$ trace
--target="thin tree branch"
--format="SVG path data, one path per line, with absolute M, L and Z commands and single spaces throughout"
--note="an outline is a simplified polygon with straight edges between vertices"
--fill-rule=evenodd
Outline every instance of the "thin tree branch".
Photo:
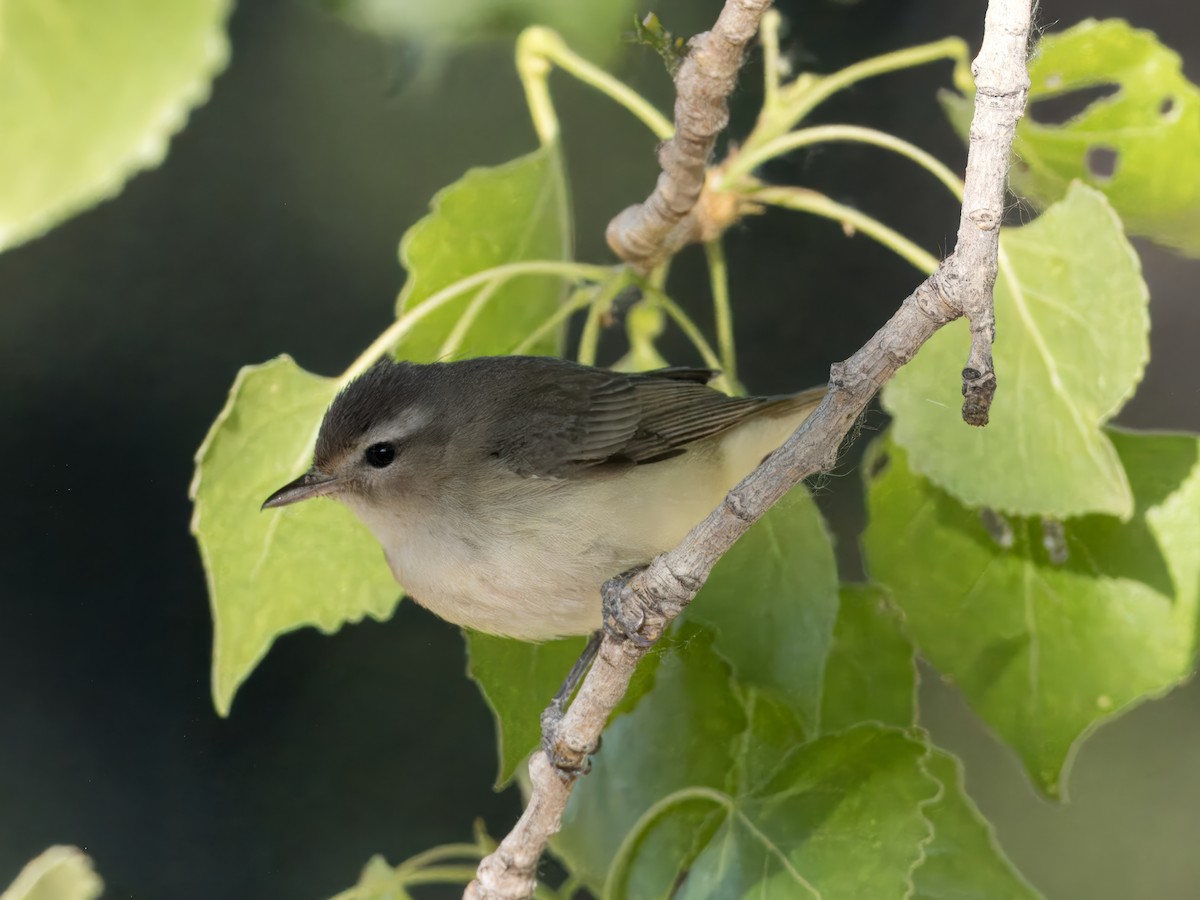
M 610 222 L 606 235 L 610 247 L 624 261 L 644 275 L 690 243 L 714 239 L 736 218 L 735 206 L 730 202 L 716 208 L 700 201 L 704 190 L 708 163 L 716 138 L 729 122 L 727 98 L 733 89 L 746 47 L 758 30 L 759 22 L 772 0 L 727 0 L 712 30 L 693 37 L 688 44 L 689 52 L 676 74 L 675 135 L 661 146 L 658 156 L 661 170 L 654 192 L 642 203 L 627 208 Z M 712 200 L 731 199 L 712 193 Z
M 603 586 L 607 633 L 592 668 L 569 709 L 546 734 L 548 748 L 535 753 L 530 761 L 531 794 L 526 810 L 511 832 L 482 863 L 465 896 L 471 900 L 512 900 L 529 897 L 535 888 L 537 866 L 551 835 L 556 832 L 576 778 L 581 774 L 607 720 L 625 692 L 637 663 L 699 590 L 716 562 L 755 521 L 802 479 L 834 466 L 843 440 L 882 385 L 943 325 L 963 315 L 971 322 L 971 355 L 964 373 L 964 419 L 983 425 L 995 384 L 990 345 L 994 329 L 992 293 L 997 270 L 998 240 L 1012 139 L 1024 107 L 1029 83 L 1026 60 L 1032 0 L 989 0 L 983 48 L 973 67 L 978 90 L 971 132 L 962 211 L 955 252 L 905 300 L 888 322 L 852 357 L 831 367 L 830 391 L 816 411 L 788 441 L 728 494 L 724 502 L 689 533 L 682 543 L 633 576 L 613 579 Z M 748 14 L 745 0 L 728 0 L 718 23 Z M 710 97 L 715 117 L 725 119 L 725 93 Z M 739 62 L 748 37 L 743 37 L 728 61 Z M 733 74 L 726 72 L 721 83 L 732 84 Z M 661 240 L 670 240 L 669 228 L 659 232 Z M 662 180 L 672 180 L 665 161 Z M 755 16 L 761 16 L 765 4 L 757 4 Z

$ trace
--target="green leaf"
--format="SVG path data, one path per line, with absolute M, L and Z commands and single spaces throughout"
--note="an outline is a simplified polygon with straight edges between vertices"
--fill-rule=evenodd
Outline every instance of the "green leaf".
M 26 865 L 13 883 L 0 896 L 0 900 L 94 900 L 103 893 L 103 882 L 94 870 L 91 859 L 77 848 L 69 846 L 52 846 Z
M 800 897 L 805 880 L 827 897 L 900 896 L 930 830 L 919 808 L 937 794 L 937 785 L 920 771 L 925 743 L 902 731 L 869 725 L 803 744 L 803 727 L 790 708 L 757 689 L 738 685 L 730 668 L 713 649 L 714 634 L 691 623 L 671 633 L 671 650 L 660 657 L 653 685 L 632 711 L 610 723 L 591 775 L 579 782 L 553 847 L 573 872 L 596 890 L 609 878 L 605 897 L 646 897 L 666 894 L 684 869 L 690 870 L 677 896 L 736 897 L 760 887 L 766 896 Z M 848 866 L 846 846 L 872 847 Z
M 824 670 L 837 614 L 838 580 L 832 545 L 819 511 L 806 491 L 798 490 L 775 506 L 747 532 L 717 564 L 697 598 L 683 615 L 686 621 L 709 627 L 715 636 L 714 650 L 730 663 L 739 684 L 763 690 L 791 708 L 810 736 L 817 732 Z
M 965 792 L 961 763 L 955 756 L 935 748 L 924 764 L 925 771 L 943 784 L 943 792 L 938 799 L 924 807 L 925 814 L 934 830 L 933 840 L 926 846 L 924 858 L 913 874 L 914 900 L 1031 900 L 1042 896 L 1023 877 L 1008 859 L 997 843 L 993 829 Z
M 190 110 L 207 99 L 211 80 L 225 65 L 229 50 L 223 31 L 229 0 L 111 0 L 101 3 L 90 0 L 8 0 L 0 5 L 0 189 L 0 251 L 37 236 L 75 213 L 116 194 L 125 181 L 138 171 L 161 163 L 171 136 L 181 129 Z
M 475 168 L 433 197 L 431 213 L 410 228 L 400 244 L 400 260 L 409 274 L 398 302 L 398 316 L 417 307 L 436 292 L 468 276 L 503 264 L 532 260 L 560 260 L 570 257 L 571 231 L 567 195 L 557 148 L 546 147 L 495 168 Z M 428 362 L 450 355 L 457 357 L 507 353 L 554 312 L 565 294 L 559 278 L 526 276 L 469 291 L 422 321 L 395 349 L 397 357 Z M 561 331 L 536 344 L 531 353 L 553 354 L 561 350 Z M 446 345 L 464 315 L 474 316 L 455 348 Z
M 1073 180 L 1082 179 L 1105 193 L 1130 232 L 1194 255 L 1200 254 L 1200 117 L 1200 90 L 1183 76 L 1179 55 L 1161 44 L 1153 32 L 1131 28 L 1126 21 L 1088 19 L 1063 32 L 1043 38 L 1030 62 L 1030 102 L 1033 112 L 1021 121 L 1013 148 L 1017 159 L 1011 174 L 1012 188 L 1043 207 L 1063 197 Z M 1120 89 L 1091 103 L 1062 124 L 1035 122 L 1037 102 L 1099 86 L 1111 86 Z M 956 127 L 965 139 L 970 120 L 972 99 L 946 93 L 942 101 Z M 1106 153 L 1115 165 L 1110 174 L 1095 162 Z
M 568 5 L 556 0 L 455 0 L 437 3 L 413 3 L 408 0 L 321 0 L 326 7 L 355 26 L 387 38 L 410 41 L 435 52 L 455 46 L 486 40 L 515 37 L 522 28 L 531 25 L 542 25 L 556 29 L 581 53 L 604 59 L 614 55 L 633 8 L 632 0 L 573 0 Z
M 1101 194 L 1079 183 L 1031 225 L 1002 231 L 1000 269 L 995 292 L 997 335 L 994 351 L 999 384 L 988 428 L 972 428 L 961 423 L 959 373 L 970 345 L 964 319 L 940 330 L 884 390 L 883 404 L 895 417 L 894 440 L 907 450 L 915 469 L 967 504 L 1015 514 L 1063 517 L 1092 511 L 1127 517 L 1133 510 L 1129 484 L 1112 445 L 1101 428 L 1132 394 L 1148 359 L 1148 297 L 1137 256 L 1124 237 L 1119 222 Z
M 495 785 L 498 790 L 510 781 L 518 766 L 541 741 L 540 714 L 547 706 L 585 645 L 586 638 L 576 637 L 535 644 L 464 630 L 468 656 L 468 674 L 477 684 L 493 714 L 497 735 L 498 771 Z
M 928 750 L 922 741 L 901 731 L 866 725 L 800 746 L 790 753 L 767 782 L 743 796 L 705 788 L 683 789 L 663 799 L 641 820 L 626 841 L 605 891 L 614 900 L 668 895 L 679 898 L 820 898 L 905 897 L 912 867 L 921 859 L 922 843 L 929 839 L 929 824 L 920 809 L 936 795 L 938 784 L 923 773 L 921 763 Z M 688 853 L 679 854 L 686 833 L 694 835 Z M 670 872 L 681 857 L 686 869 Z
M 318 425 L 337 388 L 337 381 L 309 374 L 285 356 L 261 365 L 241 369 L 228 400 L 198 452 L 191 494 L 195 505 L 192 525 L 205 563 L 214 622 L 212 689 L 217 712 L 227 715 L 237 689 L 280 634 L 309 624 L 329 633 L 366 615 L 383 620 L 392 614 L 400 593 L 376 541 L 347 508 L 332 500 L 319 500 L 260 513 L 259 505 L 269 494 L 308 468 Z
M 872 722 L 903 727 L 915 724 L 917 677 L 914 647 L 904 632 L 900 613 L 877 585 L 844 584 L 841 588 L 838 615 L 825 669 L 821 710 L 821 730 L 826 733 L 839 731 L 862 722 Z
M 863 542 L 870 576 L 886 586 L 902 610 L 924 656 L 960 686 L 972 706 L 1019 753 L 1036 784 L 1053 797 L 1062 793 L 1074 747 L 1099 724 L 1145 699 L 1171 689 L 1191 673 L 1195 653 L 1200 585 L 1200 440 L 1193 436 L 1112 432 L 1108 432 L 1127 471 L 1135 500 L 1135 514 L 1126 522 L 1095 514 L 1062 522 L 1065 561 L 1053 562 L 1039 519 L 1014 519 L 991 523 L 909 469 L 909 453 L 887 440 L 871 451 L 868 500 L 870 518 Z

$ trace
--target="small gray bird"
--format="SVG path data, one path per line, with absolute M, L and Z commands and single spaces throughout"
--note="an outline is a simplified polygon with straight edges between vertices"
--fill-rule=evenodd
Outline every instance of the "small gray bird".
M 320 429 L 312 470 L 268 497 L 264 509 L 331 495 L 351 508 L 378 539 L 396 579 L 414 599 L 447 621 L 484 632 L 535 641 L 593 632 L 601 625 L 600 587 L 608 578 L 642 565 L 677 544 L 743 478 L 796 429 L 824 397 L 825 387 L 781 397 L 729 397 L 706 385 L 716 373 L 708 369 L 672 368 L 637 374 L 618 373 L 552 358 L 508 356 L 423 365 L 382 361 L 345 388 L 330 405 Z

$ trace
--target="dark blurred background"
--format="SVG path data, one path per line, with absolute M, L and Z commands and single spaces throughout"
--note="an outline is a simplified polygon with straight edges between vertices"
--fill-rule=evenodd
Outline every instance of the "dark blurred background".
M 409 603 L 390 622 L 357 624 L 329 638 L 307 629 L 282 639 L 242 689 L 227 721 L 216 718 L 209 696 L 210 623 L 202 567 L 188 530 L 191 459 L 240 366 L 289 352 L 311 371 L 338 374 L 387 323 L 402 280 L 396 243 L 436 191 L 473 165 L 500 163 L 535 146 L 511 60 L 511 42 L 482 43 L 450 55 L 385 43 L 300 0 L 243 2 L 231 17 L 232 62 L 157 170 L 137 176 L 119 197 L 0 257 L 0 469 L 4 482 L 0 557 L 0 886 L 49 843 L 76 843 L 94 856 L 112 897 L 320 897 L 350 885 L 373 852 L 395 862 L 439 842 L 468 839 L 476 815 L 501 834 L 519 812 L 515 791 L 495 795 L 491 719 L 465 672 L 459 633 Z M 926 683 L 922 712 L 938 740 L 966 758 L 969 788 L 1021 869 L 1053 899 L 1200 896 L 1200 688 L 1191 685 L 1102 729 L 1079 753 L 1067 806 L 1040 801 L 1009 753 L 946 687 Z M 866 238 L 847 239 L 832 222 L 775 212 L 742 225 L 727 237 L 744 380 L 754 391 L 781 391 L 822 381 L 830 364 L 855 350 L 917 281 L 917 274 Z M 623 111 L 560 75 L 554 81 L 575 197 L 579 258 L 609 261 L 601 236 L 606 219 L 652 186 L 654 140 Z M 793 61 L 819 71 L 952 33 L 979 40 L 983 0 L 782 1 Z M 838 145 L 773 166 L 770 176 L 805 183 L 869 210 L 936 252 L 952 242 L 958 213 L 947 193 L 909 164 L 872 149 Z M 1152 296 L 1153 358 L 1140 391 L 1119 420 L 1132 427 L 1200 429 L 1194 357 L 1200 310 L 1193 293 L 1200 266 L 1140 243 Z M 901 134 L 961 169 L 964 152 L 937 110 L 934 91 L 948 82 L 948 63 L 864 83 L 817 111 L 817 120 L 859 122 Z M 1045 27 L 1114 14 L 1156 31 L 1182 54 L 1191 80 L 1200 80 L 1200 29 L 1193 6 L 1170 0 L 1046 0 L 1040 14 Z M 862 522 L 853 456 L 822 500 L 839 531 L 847 575 L 855 575 L 855 530 Z M 671 88 L 657 57 L 628 48 L 610 64 L 667 108 Z M 702 256 L 693 249 L 677 265 L 673 292 L 708 325 Z M 674 32 L 690 34 L 710 24 L 720 3 L 674 0 L 654 5 Z M 758 103 L 760 65 L 753 61 L 740 81 L 730 136 L 747 132 Z M 682 342 L 666 343 L 673 361 L 690 361 Z

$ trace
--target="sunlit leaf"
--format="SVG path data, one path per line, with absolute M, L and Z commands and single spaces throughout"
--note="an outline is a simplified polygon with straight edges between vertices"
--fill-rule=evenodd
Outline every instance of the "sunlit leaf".
M 224 26 L 229 0 L 53 0 L 6 0 L 0 4 L 0 250 L 39 235 L 67 217 L 117 193 L 127 179 L 140 170 L 158 165 L 165 156 L 169 139 L 182 128 L 190 109 L 207 99 L 212 78 L 224 67 L 228 54 Z
M 1088 19 L 1063 32 L 1044 36 L 1030 62 L 1030 107 L 1017 132 L 1014 149 L 1017 160 L 1011 173 L 1013 189 L 1043 207 L 1063 197 L 1072 181 L 1080 178 L 1106 194 L 1129 231 L 1195 255 L 1200 254 L 1200 115 L 1200 90 L 1183 75 L 1180 57 L 1148 30 L 1134 29 L 1126 21 Z M 962 136 L 967 136 L 973 99 L 945 92 L 942 103 Z M 1076 105 L 1066 120 L 1041 121 L 1040 105 Z
M 573 871 L 596 890 L 609 878 L 607 897 L 661 896 L 688 870 L 677 896 L 701 897 L 773 896 L 809 896 L 806 882 L 825 897 L 900 896 L 930 830 L 920 807 L 935 796 L 939 787 L 920 770 L 926 744 L 902 730 L 867 725 L 804 744 L 802 724 L 789 708 L 758 689 L 737 685 L 728 666 L 713 650 L 713 635 L 693 624 L 672 633 L 670 651 L 661 655 L 653 686 L 632 711 L 610 723 L 591 775 L 579 782 L 554 846 Z M 843 850 L 848 843 L 873 849 L 847 867 Z
M 205 563 L 214 622 L 213 695 L 217 711 L 226 715 L 237 689 L 280 634 L 310 624 L 328 632 L 366 615 L 381 619 L 391 615 L 400 594 L 377 542 L 347 509 L 333 500 L 317 500 L 260 513 L 259 506 L 268 495 L 309 467 L 317 427 L 336 390 L 336 381 L 307 373 L 286 356 L 240 372 L 225 407 L 199 451 L 192 495 L 195 505 L 192 525 Z
M 966 359 L 969 342 L 965 319 L 940 330 L 884 389 L 883 404 L 895 416 L 894 439 L 908 451 L 911 466 L 966 503 L 1015 514 L 1063 517 L 1092 511 L 1126 516 L 1133 510 L 1129 484 L 1113 446 L 1101 427 L 1132 394 L 1148 359 L 1147 293 L 1137 256 L 1124 237 L 1119 221 L 1101 194 L 1077 183 L 1062 200 L 1029 225 L 1002 231 L 999 277 L 995 293 L 997 336 L 993 351 L 999 385 L 987 428 L 970 427 L 962 423 L 959 373 Z
M 400 244 L 400 259 L 408 274 L 398 302 L 398 315 L 415 308 L 439 290 L 477 272 L 508 263 L 535 260 L 565 260 L 571 253 L 571 232 L 567 197 L 558 151 L 553 148 L 544 148 L 500 166 L 474 169 L 433 197 L 430 214 L 411 227 Z M 397 357 L 431 362 L 447 355 L 466 357 L 509 352 L 552 314 L 565 295 L 563 283 L 555 278 L 525 275 L 498 285 L 487 285 L 467 293 L 427 317 L 395 348 Z M 532 353 L 554 354 L 561 348 L 561 333 L 552 333 L 528 351 Z M 465 314 L 474 318 L 454 347 L 445 346 Z
M 714 650 L 729 662 L 740 684 L 761 689 L 790 706 L 809 735 L 817 731 L 824 669 L 837 614 L 838 584 L 832 545 L 821 516 L 811 498 L 801 488 L 775 506 L 747 532 L 717 564 L 698 596 L 684 614 L 685 620 L 706 626 L 715 634 Z
M 961 687 L 971 705 L 1019 753 L 1035 782 L 1050 795 L 1061 794 L 1074 746 L 1096 726 L 1142 700 L 1170 689 L 1191 673 L 1195 654 L 1200 573 L 1200 440 L 1191 436 L 1109 432 L 1131 482 L 1136 511 L 1127 522 L 1099 514 L 1067 520 L 1061 526 L 1064 561 L 1054 562 L 1041 519 L 1010 519 L 991 523 L 911 471 L 908 453 L 888 440 L 873 450 L 868 498 L 870 521 L 863 540 L 870 577 L 885 585 L 903 612 L 924 656 Z
M 943 794 L 923 809 L 934 830 L 933 840 L 926 846 L 924 857 L 914 873 L 914 900 L 1032 900 L 1041 896 L 1021 875 L 1007 858 L 999 846 L 992 828 L 965 792 L 961 762 L 951 754 L 935 749 L 925 763 L 925 770 L 943 784 Z
M 913 645 L 904 633 L 900 614 L 879 586 L 846 584 L 841 586 L 839 609 L 824 675 L 820 723 L 823 732 L 830 733 L 864 722 L 875 722 L 902 727 L 915 724 L 917 677 Z
M 42 853 L 24 867 L 16 879 L 0 896 L 0 900 L 94 900 L 103 893 L 103 882 L 94 869 L 91 859 L 77 848 L 68 846 L 53 846 Z
M 570 638 L 534 644 L 466 630 L 469 675 L 478 684 L 493 715 L 497 734 L 498 772 L 496 782 L 497 789 L 508 783 L 520 763 L 541 741 L 540 716 L 583 649 L 587 638 Z

